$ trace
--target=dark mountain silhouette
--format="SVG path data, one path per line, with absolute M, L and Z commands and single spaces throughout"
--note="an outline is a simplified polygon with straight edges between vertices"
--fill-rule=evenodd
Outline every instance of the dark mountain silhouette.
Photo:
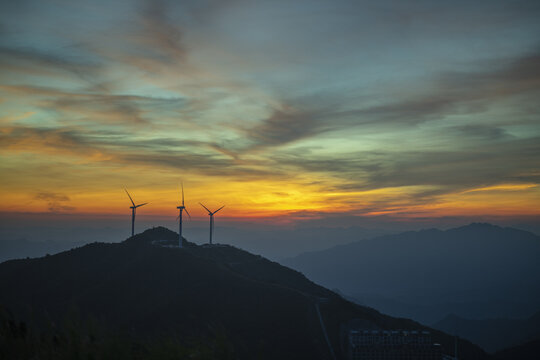
M 532 233 L 511 228 L 503 228 L 487 224 L 473 224 L 463 227 L 442 231 L 434 229 L 403 233 L 364 240 L 322 251 L 308 253 L 282 261 L 284 265 L 297 269 L 316 282 L 330 288 L 336 288 L 365 305 L 372 306 L 391 315 L 409 317 L 427 324 L 432 324 L 452 313 L 468 318 L 527 317 L 540 309 L 540 238 Z
M 493 352 L 521 344 L 534 339 L 540 338 L 540 312 L 529 318 L 525 319 L 491 319 L 475 320 L 465 319 L 454 315 L 450 315 L 432 326 L 435 328 L 450 334 L 457 334 L 461 337 L 465 338 L 478 345 L 488 352 Z
M 13 260 L 0 264 L 0 304 L 8 309 L 20 319 L 44 328 L 60 321 L 69 312 L 76 312 L 80 318 L 88 318 L 106 328 L 137 339 L 211 339 L 218 332 L 229 340 L 239 359 L 330 359 L 331 355 L 318 315 L 319 311 L 336 357 L 341 358 L 340 326 L 352 319 L 363 319 L 374 327 L 384 329 L 428 329 L 408 319 L 398 319 L 383 315 L 376 310 L 356 305 L 343 299 L 338 295 L 310 281 L 300 273 L 263 258 L 228 245 L 198 246 L 184 240 L 185 249 L 165 247 L 175 243 L 178 235 L 164 228 L 154 228 L 120 243 L 109 244 L 95 243 L 58 254 L 37 259 Z M 459 345 L 463 359 L 482 359 L 487 356 L 481 349 L 464 340 Z M 451 352 L 453 348 L 454 338 L 432 329 L 433 339 Z M 7 328 L 18 329 L 16 322 Z
M 515 359 L 524 360 L 537 360 L 539 356 L 540 352 L 540 339 L 536 339 L 517 346 L 512 347 L 497 352 L 494 357 L 497 360 L 517 360 Z

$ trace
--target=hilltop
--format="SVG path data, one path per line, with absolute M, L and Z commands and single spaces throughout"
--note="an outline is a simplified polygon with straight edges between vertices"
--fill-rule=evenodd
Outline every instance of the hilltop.
M 266 259 L 228 245 L 196 245 L 184 240 L 185 249 L 166 246 L 175 243 L 179 235 L 162 227 L 148 230 L 121 243 L 94 243 L 54 255 L 35 259 L 13 260 L 0 264 L 0 288 L 10 290 L 0 292 L 0 303 L 19 318 L 36 323 L 40 326 L 51 321 L 59 323 L 68 311 L 75 311 L 81 318 L 92 319 L 103 327 L 139 339 L 209 339 L 217 333 L 222 334 L 230 343 L 238 359 L 332 359 L 322 328 L 318 315 L 319 311 L 331 345 L 337 357 L 341 359 L 340 326 L 352 319 L 363 319 L 379 329 L 429 329 L 413 321 L 386 316 L 373 309 L 353 304 L 335 293 L 314 283 L 298 272 Z M 465 341 L 460 341 L 460 349 L 464 359 L 482 359 L 486 354 L 477 347 Z M 448 349 L 453 348 L 454 338 L 432 329 L 434 339 Z

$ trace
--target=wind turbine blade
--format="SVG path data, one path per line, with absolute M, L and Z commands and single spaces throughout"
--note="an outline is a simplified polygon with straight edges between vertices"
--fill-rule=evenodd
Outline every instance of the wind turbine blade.
M 133 205 L 134 207 L 135 205 L 135 204 L 127 190 L 128 189 L 124 189 L 126 193 L 131 201 Z
M 137 208 L 145 205 L 149 203 L 144 203 L 142 204 L 134 206 Z
M 213 214 L 217 213 L 219 211 L 225 207 L 225 205 L 223 206 L 217 210 L 216 211 L 215 210 Z
M 180 215 L 178 215 L 176 219 L 177 220 L 181 219 L 180 218 Z
M 184 206 L 184 193 L 183 182 L 181 183 L 182 195 L 182 206 Z
M 184 210 L 187 214 L 190 220 L 191 220 L 191 217 L 189 213 L 185 207 Z
M 200 205 L 204 208 L 210 213 L 211 213 L 211 211 L 201 203 L 199 202 Z

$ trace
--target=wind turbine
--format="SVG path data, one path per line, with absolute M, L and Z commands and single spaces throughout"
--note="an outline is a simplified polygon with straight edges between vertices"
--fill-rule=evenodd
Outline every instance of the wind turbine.
M 134 227 L 136 211 L 136 208 L 140 207 L 149 203 L 145 203 L 137 205 L 136 205 L 128 192 L 127 189 L 124 189 L 130 200 L 133 206 L 129 207 L 132 209 L 132 232 L 131 236 L 135 235 L 134 234 Z
M 214 223 L 214 217 L 213 219 L 214 214 L 221 210 L 225 205 L 218 209 L 213 212 L 212 212 L 206 207 L 201 203 L 199 202 L 200 205 L 208 211 L 208 215 L 210 216 L 210 232 L 209 243 L 212 244 L 212 239 Z
M 190 215 L 185 206 L 184 205 L 184 194 L 183 183 L 181 183 L 181 189 L 182 201 L 181 205 L 176 208 L 179 209 L 179 214 L 178 218 L 179 220 L 179 247 L 182 248 L 182 215 L 184 210 L 185 210 L 189 217 L 191 219 Z

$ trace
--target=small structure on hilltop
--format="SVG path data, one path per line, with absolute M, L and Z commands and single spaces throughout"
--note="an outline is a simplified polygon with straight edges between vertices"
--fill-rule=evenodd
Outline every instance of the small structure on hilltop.
M 348 338 L 347 355 L 349 360 L 403 360 L 407 359 L 430 360 L 443 360 L 441 344 L 432 343 L 430 331 L 402 330 L 383 330 L 361 329 L 350 329 L 348 333 Z

